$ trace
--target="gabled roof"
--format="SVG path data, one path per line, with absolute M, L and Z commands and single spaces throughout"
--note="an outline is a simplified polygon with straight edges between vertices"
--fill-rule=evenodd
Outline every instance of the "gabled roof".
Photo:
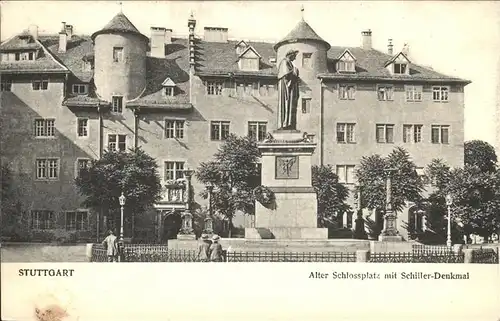
M 330 48 L 330 44 L 324 40 L 312 29 L 308 23 L 302 20 L 290 31 L 290 33 L 277 43 L 273 46 L 276 51 L 278 47 L 284 43 L 295 42 L 298 40 L 311 40 L 323 43 L 329 50 Z
M 174 87 L 177 85 L 170 79 L 172 78 L 168 77 L 163 81 L 162 86 L 167 87 Z
M 407 61 L 408 63 L 412 63 L 411 62 L 408 58 L 403 52 L 399 52 L 386 62 L 384 66 L 386 66 L 385 67 L 394 62 L 401 57 Z
M 339 60 L 343 59 L 342 58 L 346 53 L 351 56 L 352 59 L 355 60 L 356 60 L 356 59 L 352 53 L 351 53 L 349 49 L 345 49 L 337 58 Z
M 247 42 L 246 42 L 243 40 L 239 41 L 235 46 L 235 48 L 241 46 L 242 43 L 246 48 L 248 46 Z
M 253 51 L 259 58 L 263 58 L 262 57 L 250 44 L 239 56 L 239 58 L 243 57 L 248 51 Z
M 91 39 L 94 41 L 98 34 L 114 33 L 118 32 L 123 33 L 135 34 L 141 36 L 144 40 L 149 41 L 149 39 L 138 31 L 138 30 L 126 16 L 121 12 L 120 12 L 106 25 L 100 30 L 91 35 Z
M 69 73 L 68 69 L 55 58 L 39 40 L 35 40 L 32 36 L 25 33 L 25 32 L 12 38 L 5 42 L 0 46 L 0 50 L 4 51 L 4 45 L 7 51 L 22 49 L 36 49 L 40 50 L 38 53 L 37 59 L 33 60 L 17 61 L 0 61 L 0 71 L 4 73 Z M 27 36 L 31 37 L 27 48 L 23 41 L 19 41 L 20 37 L 27 37 Z
M 26 31 L 23 31 L 22 33 L 15 36 L 3 42 L 0 46 L 0 51 L 23 50 L 28 50 L 32 49 L 33 50 L 40 49 L 41 45 Z M 26 41 L 21 39 L 28 39 L 28 43 L 24 42 Z

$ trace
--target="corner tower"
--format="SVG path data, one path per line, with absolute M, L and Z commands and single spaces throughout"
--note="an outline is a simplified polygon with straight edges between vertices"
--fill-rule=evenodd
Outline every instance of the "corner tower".
M 313 80 L 317 81 L 317 74 L 320 73 L 327 72 L 327 51 L 331 48 L 330 44 L 317 35 L 307 22 L 302 18 L 289 34 L 280 41 L 274 45 L 274 49 L 277 53 L 277 64 L 281 61 L 289 50 L 298 50 L 298 54 L 296 58 L 295 65 L 299 70 L 300 78 L 306 82 L 309 80 Z
M 95 67 L 94 80 L 97 94 L 103 99 L 111 101 L 112 96 L 122 96 L 125 101 L 137 98 L 142 92 L 146 85 L 146 56 L 148 48 L 149 39 L 138 31 L 137 29 L 124 14 L 120 12 L 102 29 L 94 33 L 91 37 L 94 43 Z

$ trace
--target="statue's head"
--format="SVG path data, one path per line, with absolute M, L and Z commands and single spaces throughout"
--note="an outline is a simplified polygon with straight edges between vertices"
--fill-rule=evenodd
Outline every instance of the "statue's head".
M 292 50 L 294 49 L 290 50 L 286 53 L 286 58 L 287 58 L 292 61 L 295 60 L 296 57 L 298 53 L 298 50 Z

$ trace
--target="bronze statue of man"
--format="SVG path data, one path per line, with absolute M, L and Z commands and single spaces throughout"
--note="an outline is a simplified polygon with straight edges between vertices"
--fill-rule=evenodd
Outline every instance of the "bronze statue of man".
M 298 52 L 297 50 L 291 50 L 286 53 L 285 58 L 280 61 L 278 68 L 278 96 L 279 100 L 278 105 L 278 129 L 296 129 L 296 113 L 299 95 L 299 71 L 293 64 Z

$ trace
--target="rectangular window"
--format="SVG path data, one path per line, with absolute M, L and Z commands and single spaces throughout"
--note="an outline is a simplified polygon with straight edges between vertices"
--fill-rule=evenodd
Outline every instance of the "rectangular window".
M 183 120 L 172 120 L 169 119 L 165 120 L 165 138 L 175 138 L 180 139 L 184 138 L 184 127 L 185 121 Z
M 265 139 L 267 132 L 267 122 L 248 122 L 248 136 L 253 139 L 257 141 L 262 141 Z
M 35 131 L 35 137 L 40 138 L 55 137 L 55 119 L 35 119 L 35 125 L 34 123 Z
M 174 96 L 174 88 L 172 87 L 165 87 L 165 95 L 168 96 Z
M 20 61 L 21 59 L 21 54 L 19 53 L 15 53 L 15 59 L 16 61 Z
M 76 211 L 74 212 L 66 212 L 66 230 L 77 231 L 81 231 L 88 230 L 88 224 L 89 226 L 88 217 L 88 212 L 84 211 Z
M 28 55 L 28 60 L 34 60 L 34 53 L 33 52 L 29 52 Z
M 311 98 L 302 98 L 302 113 L 305 114 L 309 114 L 311 111 Z
M 355 86 L 353 85 L 341 85 L 343 84 L 339 85 L 339 98 L 342 100 L 354 100 L 355 92 Z
M 86 118 L 78 118 L 77 121 L 77 129 L 78 137 L 88 137 L 88 119 Z
M 353 61 L 344 61 L 340 60 L 342 61 L 338 61 L 337 66 L 337 70 L 340 72 L 355 72 L 355 62 Z
M 36 179 L 45 179 L 54 180 L 58 178 L 59 168 L 59 160 L 54 158 L 37 158 L 36 161 Z
M 206 91 L 207 95 L 222 95 L 223 83 L 223 81 L 206 81 Z
M 108 136 L 108 150 L 111 151 L 119 151 L 123 152 L 126 151 L 126 135 L 122 135 L 110 134 Z
M 394 125 L 392 124 L 377 124 L 376 127 L 376 139 L 377 143 L 394 143 Z
M 88 168 L 90 164 L 90 160 L 88 159 L 77 159 L 76 170 L 76 176 L 78 177 L 80 176 L 82 171 L 88 169 Z
M 422 139 L 422 125 L 403 125 L 403 142 L 406 143 L 420 143 Z
M 432 125 L 431 128 L 431 142 L 435 144 L 449 144 L 449 126 L 447 125 Z
M 415 102 L 422 101 L 422 86 L 418 86 L 408 85 L 410 86 L 405 86 L 406 97 L 406 101 L 409 102 Z
M 312 67 L 312 53 L 303 53 L 302 56 L 302 64 L 303 68 L 311 69 Z
M 407 72 L 407 64 L 403 63 L 394 63 L 394 74 L 406 74 Z
M 337 142 L 340 143 L 355 143 L 355 124 L 353 123 L 337 123 Z
M 355 176 L 354 172 L 355 166 L 353 165 L 337 165 L 336 168 L 336 173 L 339 178 L 339 182 L 342 183 L 347 184 L 351 184 L 355 183 Z
M 174 180 L 179 179 L 184 177 L 184 162 L 174 161 L 166 161 L 165 164 L 164 180 L 168 181 L 169 180 Z
M 228 137 L 229 133 L 229 129 L 230 123 L 229 121 L 212 121 L 211 124 L 211 139 L 214 140 L 224 140 Z
M 55 227 L 53 226 L 54 220 L 54 215 L 53 211 L 41 210 L 35 210 L 31 212 L 31 229 L 40 230 L 47 230 L 52 229 Z
M 432 88 L 433 92 L 433 101 L 440 102 L 447 102 L 448 100 L 449 88 L 445 86 L 435 86 Z
M 32 89 L 36 91 L 41 90 L 47 90 L 48 88 L 48 84 L 49 80 L 47 78 L 44 78 L 40 79 L 32 80 Z
M 88 85 L 84 84 L 73 84 L 72 87 L 72 92 L 73 94 L 82 95 L 86 95 L 88 92 Z
M 114 47 L 113 50 L 113 62 L 122 62 L 123 60 L 123 47 Z
M 115 113 L 122 113 L 123 109 L 123 97 L 121 96 L 112 96 L 112 109 L 111 111 Z
M 10 92 L 12 88 L 12 80 L 8 79 L 2 79 L 0 83 L 0 91 L 8 91 Z
M 378 100 L 383 101 L 389 101 L 393 100 L 393 86 L 379 86 L 378 89 Z

